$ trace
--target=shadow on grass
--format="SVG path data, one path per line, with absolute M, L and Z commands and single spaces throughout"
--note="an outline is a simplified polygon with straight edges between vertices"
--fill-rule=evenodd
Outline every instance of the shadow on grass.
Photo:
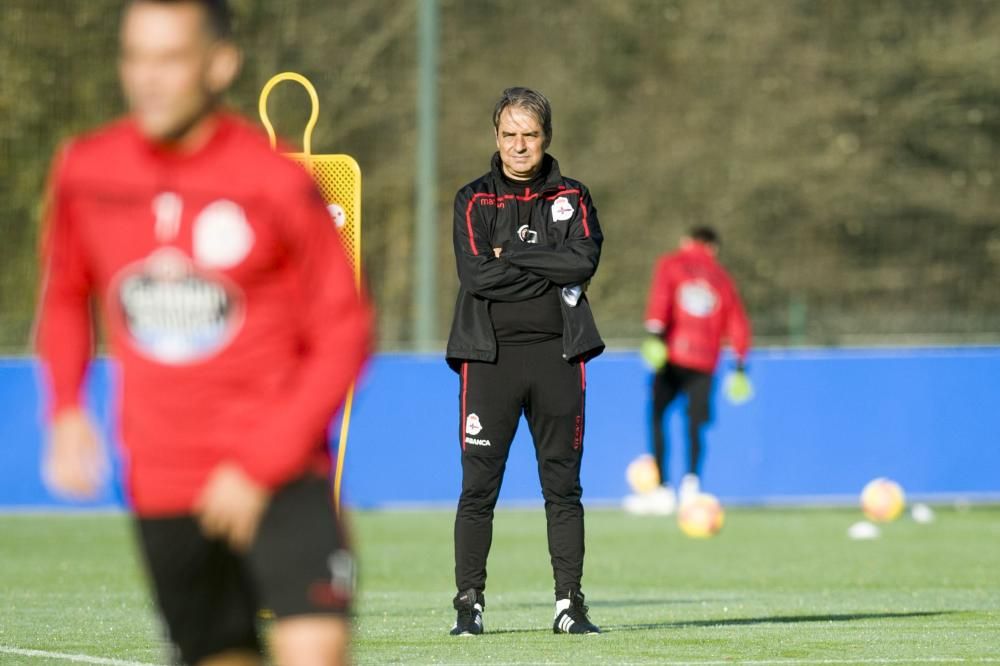
M 619 608 L 650 606 L 664 606 L 684 604 L 699 604 L 709 602 L 731 602 L 743 600 L 738 597 L 725 597 L 709 598 L 701 597 L 699 598 L 688 598 L 606 599 L 587 601 L 587 606 L 595 608 Z M 552 601 L 524 602 L 511 603 L 498 601 L 495 607 L 524 609 L 539 608 L 551 608 Z
M 744 600 L 740 597 L 700 597 L 698 598 L 671 598 L 649 599 L 601 599 L 587 602 L 588 606 L 596 608 L 621 607 L 646 606 L 690 604 L 697 604 L 721 602 L 734 602 Z
M 861 613 L 800 615 L 713 619 L 650 623 L 607 626 L 606 631 L 631 631 L 657 629 L 754 625 L 835 622 L 846 622 L 877 619 L 897 619 L 940 616 L 958 613 L 963 611 L 917 611 L 909 612 Z
M 894 619 L 941 616 L 964 612 L 951 610 L 952 611 L 930 611 L 840 614 L 777 616 L 680 621 L 672 622 L 614 625 L 604 626 L 601 631 L 606 633 L 663 629 L 676 629 L 698 627 L 738 626 L 768 624 L 784 624 L 830 622 L 845 622 L 878 619 Z M 488 634 L 515 634 L 548 633 L 552 631 L 550 627 L 543 628 L 487 630 Z M 676 599 L 670 603 L 679 603 Z

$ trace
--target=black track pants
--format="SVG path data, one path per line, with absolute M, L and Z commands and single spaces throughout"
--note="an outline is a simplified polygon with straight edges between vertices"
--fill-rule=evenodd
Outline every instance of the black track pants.
M 469 362 L 462 365 L 459 402 L 463 481 L 455 522 L 455 576 L 458 590 L 485 590 L 486 564 L 491 544 L 493 515 L 510 448 L 520 416 L 524 413 L 534 441 L 539 477 L 545 502 L 549 551 L 554 574 L 557 598 L 571 589 L 580 589 L 584 554 L 584 510 L 581 502 L 580 467 L 584 437 L 585 367 L 582 362 L 568 362 L 562 358 L 562 341 L 558 339 L 529 345 L 500 347 L 496 363 Z
M 669 452 L 664 421 L 664 414 L 670 403 L 682 392 L 687 395 L 687 411 L 688 473 L 700 476 L 704 450 L 702 427 L 711 420 L 710 398 L 713 378 L 712 374 L 668 364 L 653 377 L 651 416 L 651 437 L 653 453 L 664 484 L 670 480 L 668 466 Z

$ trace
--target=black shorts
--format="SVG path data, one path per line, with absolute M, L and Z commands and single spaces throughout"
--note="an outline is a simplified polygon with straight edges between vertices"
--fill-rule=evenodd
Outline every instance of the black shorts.
M 712 417 L 710 402 L 713 374 L 667 363 L 654 377 L 653 382 L 653 402 L 654 418 L 662 414 L 668 405 L 682 392 L 687 395 L 687 412 L 690 422 L 697 424 L 708 423 Z
M 249 553 L 237 554 L 222 541 L 205 538 L 193 516 L 137 519 L 139 539 L 158 605 L 179 659 L 188 664 L 224 651 L 241 649 L 261 652 L 261 644 L 257 629 L 258 610 L 267 608 L 278 618 L 297 615 L 347 615 L 350 610 L 355 578 L 354 560 L 334 509 L 328 480 L 310 476 L 285 485 L 274 494 L 263 516 Z

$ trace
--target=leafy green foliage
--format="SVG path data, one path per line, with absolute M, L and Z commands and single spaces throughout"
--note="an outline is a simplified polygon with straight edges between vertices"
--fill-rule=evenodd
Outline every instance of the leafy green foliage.
M 649 275 L 655 258 L 693 224 L 714 224 L 723 232 L 723 258 L 741 285 L 759 337 L 763 342 L 821 344 L 998 341 L 1000 293 L 993 285 L 1000 266 L 1000 67 L 1000 4 L 986 0 L 621 0 L 587 0 L 550 4 L 441 0 L 439 187 L 439 336 L 446 333 L 457 279 L 451 265 L 451 203 L 454 190 L 485 171 L 494 148 L 490 115 L 501 88 L 516 84 L 538 87 L 554 103 L 554 153 L 566 173 L 590 185 L 607 235 L 605 254 L 589 293 L 603 333 L 613 341 L 638 342 Z M 272 73 L 299 70 L 316 82 L 323 111 L 313 142 L 317 151 L 355 154 L 364 172 L 364 252 L 371 287 L 379 302 L 382 346 L 406 346 L 410 340 L 416 77 L 415 2 L 347 2 L 235 0 L 247 59 L 244 73 L 231 97 L 233 105 L 255 118 L 257 93 Z M 0 273 L 0 345 L 8 350 L 25 349 L 35 299 L 37 220 L 46 167 L 58 142 L 121 111 L 114 71 L 118 0 L 60 1 L 6 0 L 0 32 Z M 274 93 L 271 105 L 279 130 L 295 145 L 308 112 L 305 94 L 288 83 Z

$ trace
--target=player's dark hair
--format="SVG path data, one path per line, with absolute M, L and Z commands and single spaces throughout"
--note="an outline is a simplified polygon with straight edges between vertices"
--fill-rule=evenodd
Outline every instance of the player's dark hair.
M 493 121 L 495 131 L 499 131 L 500 118 L 503 111 L 510 107 L 518 107 L 532 114 L 542 127 L 545 137 L 545 146 L 547 147 L 551 141 L 552 135 L 552 117 L 551 106 L 547 98 L 539 92 L 525 87 L 511 87 L 504 90 L 494 108 Z
M 689 237 L 694 240 L 702 243 L 717 246 L 721 245 L 721 240 L 714 228 L 707 226 L 696 226 L 689 231 Z
M 176 4 L 191 3 L 200 6 L 204 11 L 206 19 L 206 24 L 211 34 L 218 39 L 223 40 L 231 39 L 233 35 L 233 17 L 228 0 L 127 0 L 124 9 L 126 10 L 135 5 L 144 3 L 165 4 Z

